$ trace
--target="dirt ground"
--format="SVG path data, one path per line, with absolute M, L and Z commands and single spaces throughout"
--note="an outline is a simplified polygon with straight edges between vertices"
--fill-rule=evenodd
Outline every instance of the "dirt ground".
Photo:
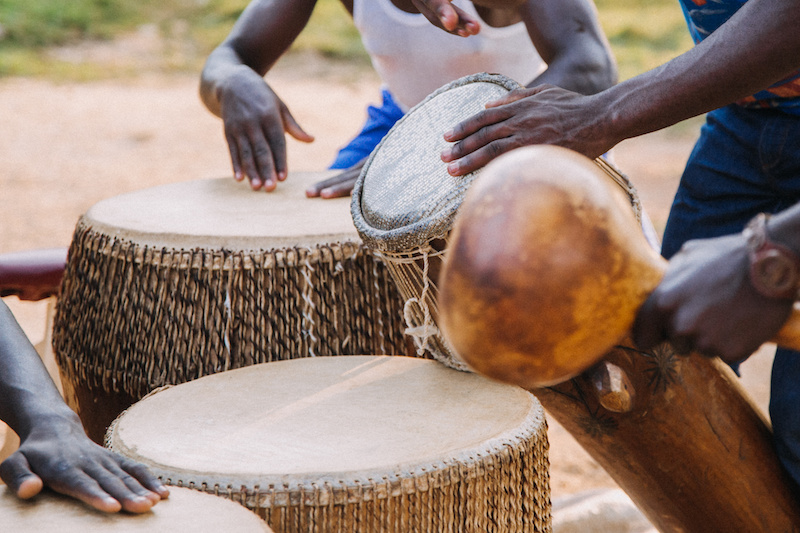
M 220 121 L 205 110 L 198 98 L 196 76 L 181 74 L 147 74 L 132 78 L 77 84 L 13 78 L 0 80 L 0 200 L 0 253 L 37 248 L 68 246 L 77 218 L 97 201 L 125 192 L 166 183 L 231 175 Z M 318 138 L 310 145 L 289 141 L 289 163 L 292 170 L 323 170 L 338 146 L 359 130 L 368 103 L 377 101 L 379 84 L 374 75 L 363 72 L 333 72 L 323 67 L 282 65 L 270 77 L 270 81 L 306 130 Z M 632 179 L 657 229 L 662 231 L 669 205 L 699 125 L 694 122 L 624 142 L 614 150 L 617 164 Z M 553 498 L 589 489 L 617 486 L 557 423 L 550 419 L 551 478 Z M 761 406 L 766 406 L 771 351 L 768 347 L 744 365 L 744 383 Z M 20 303 L 14 297 L 6 299 L 34 343 L 44 338 L 45 303 Z

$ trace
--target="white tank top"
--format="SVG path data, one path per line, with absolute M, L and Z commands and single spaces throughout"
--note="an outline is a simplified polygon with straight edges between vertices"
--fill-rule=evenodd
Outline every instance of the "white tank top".
M 391 0 L 354 0 L 354 22 L 360 32 L 362 41 L 376 71 L 403 111 L 407 111 L 439 87 L 463 76 L 484 72 L 504 74 L 525 86 L 547 68 L 534 46 L 523 22 L 504 27 L 492 27 L 482 21 L 469 0 L 453 0 L 453 4 L 463 9 L 481 21 L 480 34 L 466 38 L 455 36 L 433 26 L 423 15 L 404 12 L 392 4 Z

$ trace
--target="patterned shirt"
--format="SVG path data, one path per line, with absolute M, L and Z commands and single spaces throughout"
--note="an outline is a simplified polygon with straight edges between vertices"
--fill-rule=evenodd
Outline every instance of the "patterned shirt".
M 691 34 L 696 44 L 700 42 L 718 28 L 739 10 L 747 0 L 679 0 Z M 791 114 L 800 115 L 800 68 L 797 71 L 766 89 L 744 99 L 737 103 L 746 107 L 778 108 Z

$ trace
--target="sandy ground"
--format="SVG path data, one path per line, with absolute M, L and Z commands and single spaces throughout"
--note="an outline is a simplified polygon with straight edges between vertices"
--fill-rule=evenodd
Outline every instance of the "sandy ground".
M 0 80 L 0 252 L 67 246 L 78 217 L 95 202 L 124 192 L 165 183 L 231 175 L 220 122 L 203 108 L 198 96 L 195 76 L 161 74 L 118 80 L 77 84 L 13 78 Z M 318 139 L 310 145 L 289 141 L 290 170 L 322 170 L 338 147 L 360 128 L 366 104 L 377 100 L 378 83 L 373 74 L 358 71 L 333 73 L 323 68 L 282 66 L 269 77 L 300 123 Z M 695 122 L 625 142 L 615 149 L 616 163 L 637 185 L 643 203 L 659 231 L 663 229 L 668 208 L 698 127 Z M 555 498 L 593 488 L 617 486 L 557 423 L 550 421 L 552 494 Z M 762 408 L 766 406 L 771 349 L 765 349 L 744 365 L 744 382 Z M 20 303 L 14 298 L 6 298 L 34 343 L 44 338 L 45 303 Z

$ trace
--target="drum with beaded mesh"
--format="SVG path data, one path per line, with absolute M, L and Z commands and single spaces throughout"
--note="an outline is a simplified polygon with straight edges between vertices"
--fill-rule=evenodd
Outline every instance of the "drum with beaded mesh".
M 95 510 L 76 500 L 46 489 L 30 500 L 20 500 L 6 487 L 0 487 L 0 523 L 3 531 L 11 533 L 106 533 L 156 533 L 177 532 L 208 533 L 232 532 L 241 533 L 272 533 L 269 527 L 258 516 L 236 503 L 217 497 L 183 488 L 171 488 L 169 498 L 161 501 L 148 512 L 141 514 L 109 514 Z
M 398 121 L 368 158 L 354 188 L 351 207 L 354 223 L 364 243 L 379 255 L 389 270 L 405 303 L 403 309 L 406 331 L 414 340 L 419 354 L 427 353 L 448 365 L 463 370 L 467 368 L 440 332 L 438 326 L 438 292 L 436 281 L 446 250 L 447 239 L 459 207 L 470 185 L 480 171 L 457 177 L 450 176 L 439 155 L 448 144 L 442 137 L 451 127 L 484 109 L 485 104 L 521 86 L 503 75 L 481 73 L 459 79 L 435 91 Z M 603 157 L 594 161 L 629 197 L 632 210 L 645 229 L 649 229 L 649 221 L 643 216 L 638 196 L 632 183 Z
M 304 189 L 325 176 L 324 172 L 291 174 L 272 194 L 257 193 L 229 178 L 190 181 L 155 187 L 113 197 L 96 204 L 77 222 L 54 324 L 54 347 L 68 403 L 78 412 L 91 437 L 100 442 L 109 423 L 126 407 L 156 387 L 180 383 L 212 373 L 268 361 L 316 355 L 406 353 L 400 299 L 384 266 L 364 247 L 352 223 L 348 199 L 306 199 Z
M 105 444 L 118 453 L 144 463 L 167 484 L 185 486 L 235 499 L 261 515 L 275 532 L 477 532 L 551 531 L 546 424 L 541 406 L 529 392 L 473 374 L 455 371 L 435 361 L 412 357 L 342 356 L 297 359 L 262 364 L 204 377 L 194 381 L 156 391 L 125 411 L 110 427 Z

